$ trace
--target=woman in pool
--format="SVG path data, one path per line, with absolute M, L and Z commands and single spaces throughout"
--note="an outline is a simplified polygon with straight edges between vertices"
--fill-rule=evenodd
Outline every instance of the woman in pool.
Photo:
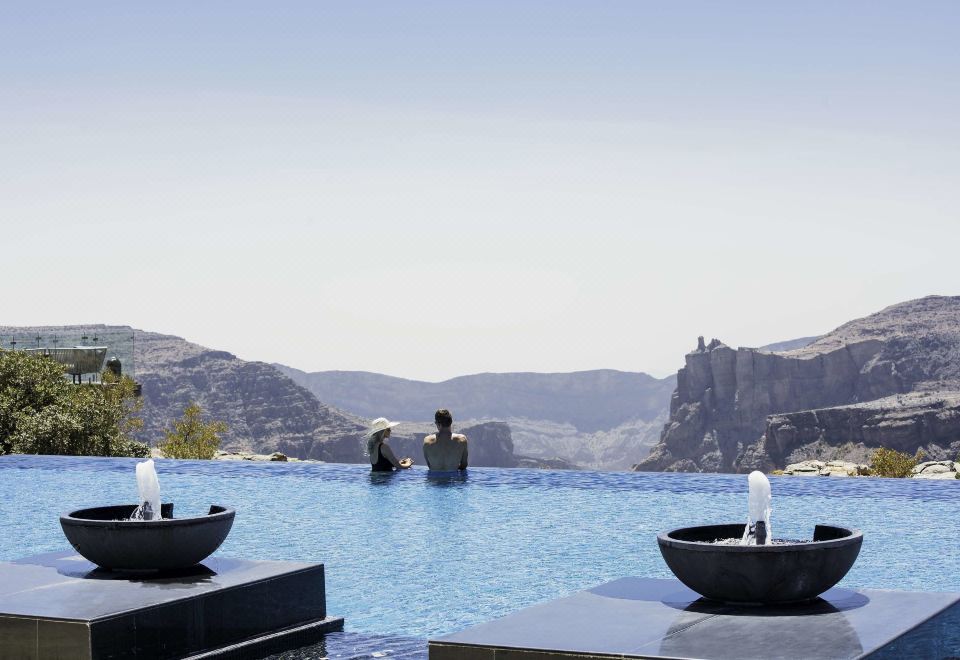
M 367 434 L 367 449 L 372 471 L 391 471 L 395 469 L 409 469 L 414 462 L 409 458 L 403 458 L 398 460 L 386 441 L 390 436 L 392 427 L 398 426 L 398 422 L 392 422 L 382 417 L 373 420 L 371 427 Z

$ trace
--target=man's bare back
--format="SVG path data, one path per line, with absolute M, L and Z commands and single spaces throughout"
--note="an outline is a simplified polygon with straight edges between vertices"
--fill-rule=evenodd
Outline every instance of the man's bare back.
M 468 461 L 468 442 L 465 435 L 452 433 L 452 416 L 447 409 L 438 409 L 435 415 L 435 421 L 437 428 L 437 433 L 427 436 L 424 440 L 423 451 L 428 468 L 432 471 L 445 471 L 466 470 Z
M 468 441 L 465 435 L 452 433 L 449 429 L 442 429 L 435 434 L 427 436 L 424 440 L 423 450 L 425 459 L 429 469 L 435 471 L 445 471 L 466 470 L 468 460 Z

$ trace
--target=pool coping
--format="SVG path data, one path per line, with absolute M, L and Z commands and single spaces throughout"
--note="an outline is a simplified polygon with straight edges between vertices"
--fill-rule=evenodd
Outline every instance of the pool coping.
M 960 623 L 960 593 L 833 588 L 813 603 L 774 607 L 744 607 L 706 601 L 676 580 L 626 577 L 563 598 L 536 605 L 462 631 L 429 640 L 429 660 L 508 660 L 568 660 L 572 658 L 795 658 L 932 657 L 960 653 L 960 632 L 954 633 Z

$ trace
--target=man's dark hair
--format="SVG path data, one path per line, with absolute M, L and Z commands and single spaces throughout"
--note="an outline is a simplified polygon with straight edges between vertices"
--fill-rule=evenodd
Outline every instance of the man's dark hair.
M 435 414 L 435 422 L 443 428 L 447 428 L 451 426 L 453 421 L 451 413 L 446 409 L 438 409 Z

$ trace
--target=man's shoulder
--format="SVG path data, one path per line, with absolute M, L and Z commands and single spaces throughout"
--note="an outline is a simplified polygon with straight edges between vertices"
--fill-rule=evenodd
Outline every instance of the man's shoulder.
M 466 436 L 462 434 L 452 434 L 452 439 L 458 442 L 465 443 L 468 441 Z
M 424 445 L 431 444 L 435 444 L 436 440 L 437 439 L 435 434 L 431 434 L 431 435 L 426 436 L 423 441 Z

